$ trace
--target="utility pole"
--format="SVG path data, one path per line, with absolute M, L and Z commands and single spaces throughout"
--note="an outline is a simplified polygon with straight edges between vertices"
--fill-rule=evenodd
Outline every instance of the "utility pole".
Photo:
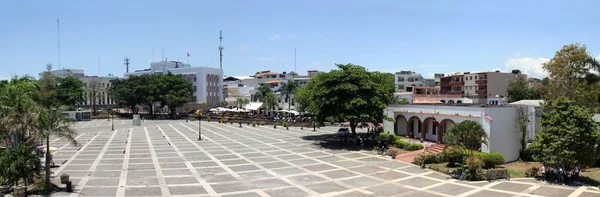
M 296 71 L 297 68 L 296 59 L 296 53 L 297 49 L 295 48 L 294 48 L 294 72 L 297 73 L 297 69 Z
M 223 37 L 222 36 L 222 31 L 220 31 L 219 34 L 220 34 L 219 38 L 220 40 L 220 44 L 218 50 L 219 48 L 220 64 L 220 69 L 222 70 L 223 54 L 224 46 L 223 48 L 222 41 Z
M 57 19 L 57 29 L 58 35 L 57 33 L 58 47 L 58 66 L 59 70 L 61 69 L 61 65 L 60 48 L 60 25 L 58 17 Z
M 127 57 L 123 60 L 125 61 L 124 65 L 126 65 L 126 73 L 130 73 L 129 72 L 130 59 L 126 56 Z

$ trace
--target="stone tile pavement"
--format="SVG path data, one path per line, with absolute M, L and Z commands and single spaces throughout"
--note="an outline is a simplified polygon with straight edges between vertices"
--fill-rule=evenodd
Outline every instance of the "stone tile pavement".
M 61 166 L 52 170 L 57 175 L 68 173 L 75 187 L 74 193 L 56 193 L 52 196 L 245 196 L 392 196 L 487 196 L 579 196 L 583 197 L 600 196 L 598 189 L 589 187 L 572 187 L 549 185 L 529 179 L 514 179 L 510 181 L 480 182 L 463 182 L 451 179 L 446 175 L 423 169 L 408 163 L 383 157 L 368 151 L 351 151 L 340 149 L 323 148 L 310 137 L 335 133 L 336 127 L 325 127 L 314 133 L 311 129 L 290 128 L 254 127 L 245 125 L 241 128 L 237 125 L 202 122 L 202 141 L 198 141 L 198 122 L 172 121 L 145 121 L 142 126 L 132 128 L 130 120 L 115 120 L 115 131 L 110 131 L 111 123 L 105 119 L 77 123 L 79 147 L 70 146 L 60 139 L 52 139 L 52 146 L 61 149 L 54 157 L 54 161 Z

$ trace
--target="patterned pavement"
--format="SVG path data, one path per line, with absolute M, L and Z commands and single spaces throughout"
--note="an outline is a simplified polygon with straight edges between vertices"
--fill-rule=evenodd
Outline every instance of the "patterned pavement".
M 110 131 L 112 122 L 104 119 L 77 123 L 79 147 L 74 147 L 59 139 L 53 139 L 51 146 L 61 149 L 54 157 L 54 161 L 62 166 L 52 169 L 56 175 L 68 172 L 76 190 L 72 193 L 56 193 L 51 196 L 242 196 L 246 197 L 259 196 L 348 196 L 461 196 L 484 196 L 488 197 L 513 196 L 528 196 L 595 197 L 600 196 L 600 190 L 590 187 L 573 187 L 550 185 L 531 179 L 514 179 L 510 181 L 480 182 L 464 182 L 451 179 L 446 175 L 423 169 L 411 164 L 381 156 L 369 151 L 353 151 L 325 148 L 315 143 L 313 136 L 335 133 L 336 127 L 322 128 L 315 132 L 310 129 L 291 128 L 287 130 L 281 127 L 274 129 L 270 126 L 254 127 L 202 122 L 203 141 L 197 141 L 198 122 L 172 121 L 144 121 L 141 126 L 132 127 L 131 120 L 115 120 L 115 131 Z

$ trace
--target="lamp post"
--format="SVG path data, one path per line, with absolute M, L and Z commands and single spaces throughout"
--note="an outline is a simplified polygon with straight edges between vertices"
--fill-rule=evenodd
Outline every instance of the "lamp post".
M 202 117 L 200 113 L 198 113 L 199 122 L 198 133 L 198 141 L 201 141 L 202 140 L 201 135 L 201 119 Z
M 114 109 L 110 111 L 113 112 L 111 116 L 111 131 L 114 131 Z

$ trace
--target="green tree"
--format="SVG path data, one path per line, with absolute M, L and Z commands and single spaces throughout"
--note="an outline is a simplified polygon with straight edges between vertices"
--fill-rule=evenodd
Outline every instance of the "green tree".
M 72 108 L 77 104 L 84 102 L 83 96 L 84 92 L 83 86 L 85 85 L 80 79 L 70 76 L 62 78 L 56 78 L 56 98 L 59 103 L 63 105 L 69 106 Z
M 536 134 L 532 146 L 534 159 L 547 163 L 553 166 L 559 166 L 573 164 L 590 164 L 597 160 L 600 154 L 596 148 L 600 141 L 600 132 L 596 129 L 598 125 L 592 119 L 593 114 L 588 108 L 578 105 L 566 98 L 560 97 L 555 103 L 554 107 L 542 117 L 541 124 L 541 128 Z
M 169 109 L 171 117 L 174 118 L 176 117 L 176 108 L 180 107 L 184 104 L 192 101 L 194 89 L 192 83 L 186 80 L 180 75 L 175 75 L 169 72 L 168 74 L 164 75 L 160 75 L 157 79 L 156 87 L 159 91 L 159 99 L 161 103 L 161 106 L 167 106 Z
M 36 114 L 37 104 L 34 99 L 37 95 L 37 89 L 32 78 L 25 77 L 21 78 L 14 78 L 0 90 L 0 128 L 6 132 L 6 136 L 9 136 L 9 142 L 15 147 L 24 137 L 28 131 L 35 131 L 34 123 L 36 120 Z M 16 137 L 17 141 L 13 142 L 11 136 Z
M 576 44 L 564 45 L 549 62 L 543 64 L 543 67 L 549 74 L 550 79 L 548 88 L 544 98 L 548 106 L 555 106 L 554 102 L 558 100 L 559 97 L 564 97 L 580 105 L 590 108 L 596 108 L 598 105 L 598 88 L 597 81 L 591 80 L 590 81 L 586 80 L 586 76 L 592 76 L 591 70 L 599 68 L 600 63 L 590 55 L 587 52 L 587 47 Z M 595 77 L 588 77 L 591 79 Z
M 137 113 L 137 105 L 140 105 L 147 100 L 148 90 L 143 88 L 140 84 L 142 80 L 141 81 L 139 76 L 130 76 L 125 79 L 114 79 L 110 81 L 111 85 L 108 90 L 109 93 L 114 101 L 116 101 L 120 106 L 127 107 L 131 108 L 133 114 Z
M 267 109 L 267 111 L 272 112 L 274 111 L 277 105 L 277 100 L 278 100 L 273 92 L 267 92 L 263 99 L 263 104 Z
M 262 101 L 263 101 L 267 94 L 273 91 L 266 85 L 262 85 L 258 87 L 256 93 L 254 95 L 255 99 Z
M 288 102 L 288 110 L 291 110 L 292 96 L 294 96 L 297 91 L 298 87 L 299 87 L 298 82 L 291 79 L 286 82 L 281 84 L 280 92 L 282 97 Z
M 37 128 L 36 133 L 36 138 L 42 140 L 46 140 L 46 153 L 45 160 L 46 184 L 49 188 L 50 184 L 50 159 L 51 155 L 50 150 L 50 139 L 49 141 L 51 135 L 65 139 L 75 146 L 79 145 L 75 138 L 76 134 L 77 134 L 76 130 L 72 128 L 72 120 L 68 117 L 63 115 L 62 112 L 66 109 L 62 108 L 50 108 L 40 107 L 37 111 L 37 119 L 36 123 Z
M 529 121 L 529 114 L 526 107 L 517 107 L 516 110 L 515 124 L 515 128 L 519 134 L 520 138 L 521 147 L 521 151 L 523 151 L 526 149 L 527 141 L 527 124 Z
M 509 96 L 509 102 L 514 102 L 522 100 L 534 100 L 541 99 L 541 95 L 537 92 L 535 92 L 534 88 L 530 88 L 527 81 L 525 79 L 521 78 L 513 78 L 509 83 L 507 90 L 507 92 Z
M 454 126 L 444 133 L 444 136 L 447 142 L 445 146 L 456 145 L 461 148 L 467 150 L 470 154 L 472 150 L 477 150 L 481 148 L 481 144 L 488 145 L 488 136 L 481 125 L 477 122 L 473 121 L 468 121 L 468 120 L 460 123 Z
M 6 149 L 0 153 L 0 175 L 6 182 L 11 183 L 17 186 L 19 185 L 20 180 L 23 180 L 24 185 L 26 186 L 28 182 L 32 181 L 36 174 L 39 174 L 40 168 L 40 160 L 36 155 L 31 153 L 35 150 L 35 147 L 24 144 L 20 144 L 19 146 L 12 148 Z
M 326 121 L 334 121 L 336 122 L 349 121 L 351 130 L 355 134 L 357 125 L 361 122 L 379 122 L 385 119 L 391 119 L 384 116 L 383 112 L 386 106 L 394 102 L 393 94 L 395 90 L 393 75 L 377 72 L 369 72 L 365 68 L 358 65 L 350 64 L 335 64 L 339 69 L 333 70 L 328 73 L 321 73 L 311 79 L 300 91 L 296 98 L 301 103 L 302 109 L 314 115 L 317 122 L 322 123 Z
M 225 101 L 220 101 L 219 104 L 220 107 L 226 107 L 227 106 L 227 102 Z

